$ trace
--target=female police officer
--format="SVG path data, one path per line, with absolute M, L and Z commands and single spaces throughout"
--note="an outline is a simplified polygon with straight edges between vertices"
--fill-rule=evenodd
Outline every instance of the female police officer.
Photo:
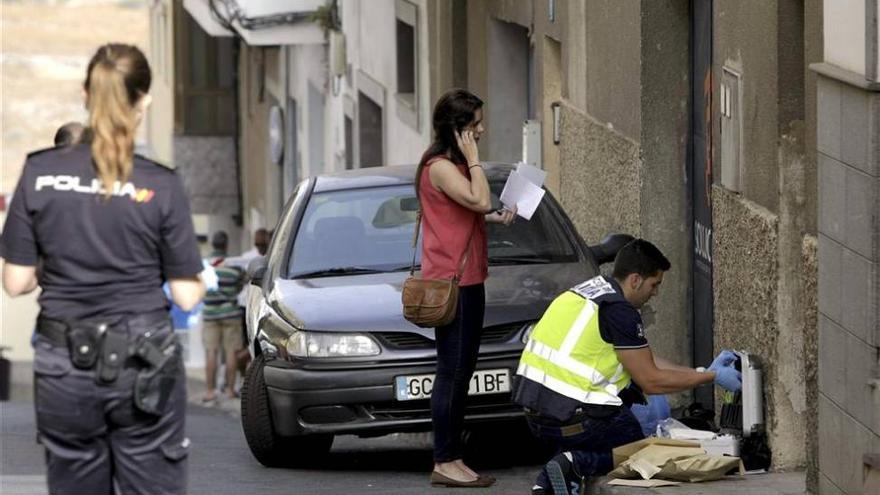
M 185 383 L 179 345 L 174 340 L 161 284 L 169 280 L 173 301 L 186 310 L 195 306 L 205 292 L 198 275 L 202 266 L 181 181 L 173 171 L 132 153 L 136 129 L 149 102 L 150 68 L 141 50 L 131 45 L 109 44 L 101 47 L 90 60 L 84 86 L 90 126 L 81 144 L 33 152 L 28 157 L 12 201 L 0 244 L 0 254 L 6 261 L 3 270 L 3 287 L 11 297 L 41 288 L 34 369 L 37 430 L 46 449 L 49 490 L 52 494 L 184 493 L 188 440 L 184 437 Z

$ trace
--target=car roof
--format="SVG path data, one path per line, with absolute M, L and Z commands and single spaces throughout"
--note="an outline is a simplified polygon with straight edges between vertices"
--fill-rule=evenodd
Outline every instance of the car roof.
M 331 174 L 316 175 L 315 192 L 321 192 L 393 185 L 407 185 L 413 183 L 417 165 L 398 165 L 383 167 L 373 167 L 350 170 Z M 513 168 L 511 164 L 492 162 L 483 164 L 489 181 L 504 180 Z

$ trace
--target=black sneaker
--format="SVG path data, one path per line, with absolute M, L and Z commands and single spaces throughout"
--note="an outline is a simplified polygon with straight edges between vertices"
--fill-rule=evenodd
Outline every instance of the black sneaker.
M 579 479 L 574 471 L 572 464 L 564 454 L 559 454 L 546 464 L 545 468 L 551 484 L 553 495 L 565 495 L 578 494 L 580 491 L 580 486 Z

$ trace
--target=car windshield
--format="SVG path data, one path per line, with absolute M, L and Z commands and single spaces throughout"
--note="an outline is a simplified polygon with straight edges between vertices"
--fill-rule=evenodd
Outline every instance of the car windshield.
M 411 245 L 418 204 L 411 185 L 330 191 L 314 193 L 308 203 L 295 239 L 289 266 L 289 277 L 301 278 L 398 271 L 409 269 L 413 254 Z M 573 245 L 545 199 L 529 222 L 519 217 L 511 227 L 491 223 L 487 225 L 489 260 L 491 265 L 530 264 L 572 262 L 578 259 Z M 493 204 L 497 205 L 503 183 L 492 182 Z M 418 266 L 421 248 L 415 261 Z

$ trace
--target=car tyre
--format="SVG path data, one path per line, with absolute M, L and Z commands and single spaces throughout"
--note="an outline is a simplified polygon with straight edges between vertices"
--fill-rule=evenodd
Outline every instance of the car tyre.
M 241 390 L 241 421 L 247 443 L 254 457 L 263 465 L 269 467 L 293 467 L 319 458 L 329 452 L 333 439 L 332 435 L 292 437 L 283 437 L 275 434 L 263 372 L 265 365 L 265 358 L 260 354 L 250 364 L 245 373 Z

